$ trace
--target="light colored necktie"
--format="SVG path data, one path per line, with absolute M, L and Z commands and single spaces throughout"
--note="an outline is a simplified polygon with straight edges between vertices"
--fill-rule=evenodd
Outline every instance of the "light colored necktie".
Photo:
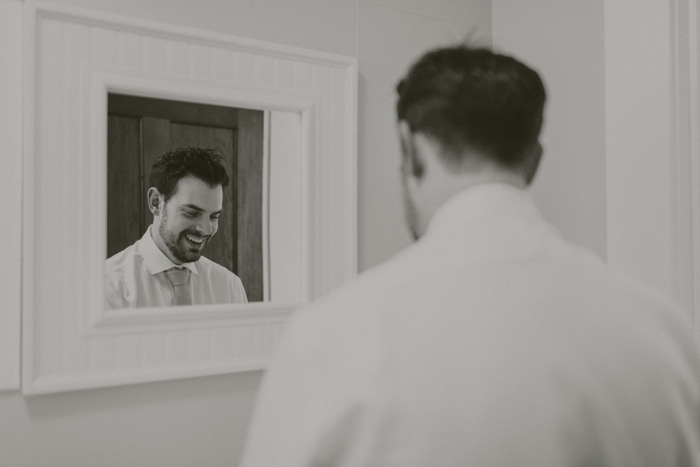
M 175 298 L 175 305 L 188 305 L 193 304 L 192 297 L 188 283 L 191 271 L 186 268 L 172 268 L 165 271 L 165 274 L 171 284 Z

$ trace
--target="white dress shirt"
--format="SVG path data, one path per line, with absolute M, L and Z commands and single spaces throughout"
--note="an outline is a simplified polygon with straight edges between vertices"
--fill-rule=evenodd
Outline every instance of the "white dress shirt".
M 194 304 L 218 304 L 247 302 L 247 297 L 241 280 L 229 270 L 203 256 L 198 261 L 176 265 L 160 250 L 151 237 L 149 228 L 142 238 L 124 250 L 107 259 L 105 267 L 105 296 L 107 309 L 167 306 L 174 306 L 174 296 L 172 288 L 164 272 L 172 267 L 186 267 L 191 271 L 189 283 Z
M 527 192 L 507 185 L 487 184 L 466 190 L 445 204 L 433 217 L 425 237 L 389 261 L 362 274 L 359 278 L 295 314 L 262 384 L 242 463 L 244 467 L 307 466 L 615 466 L 700 466 L 700 366 L 692 338 L 692 322 L 668 302 L 607 268 L 597 257 L 564 241 L 541 217 Z

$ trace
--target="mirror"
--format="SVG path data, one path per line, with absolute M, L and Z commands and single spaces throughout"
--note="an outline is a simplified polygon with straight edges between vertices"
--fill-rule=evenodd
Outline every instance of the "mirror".
M 356 117 L 357 71 L 355 59 L 163 24 L 74 10 L 56 3 L 25 3 L 28 70 L 24 90 L 26 116 L 24 153 L 23 210 L 22 390 L 25 395 L 262 369 L 282 334 L 288 317 L 298 306 L 333 289 L 355 275 L 357 262 L 356 183 Z M 228 196 L 250 204 L 244 219 L 232 224 L 221 248 L 237 275 L 254 277 L 250 303 L 105 309 L 104 272 L 108 252 L 127 247 L 149 222 L 142 213 L 115 214 L 128 197 L 130 207 L 145 203 L 137 198 L 146 194 L 144 161 L 163 151 L 163 142 L 124 128 L 139 126 L 138 130 L 177 126 L 177 145 L 201 131 L 202 122 L 190 122 L 190 115 L 140 115 L 136 121 L 131 119 L 133 98 L 156 108 L 170 102 L 219 107 L 248 112 L 246 118 L 262 124 L 262 143 L 258 133 L 248 142 L 256 151 L 238 150 L 238 165 L 247 154 L 263 154 L 263 158 L 251 162 L 255 176 L 235 177 L 236 190 Z M 129 105 L 113 112 L 120 120 L 110 129 L 111 96 L 123 95 Z M 131 150 L 109 157 L 115 132 L 130 143 Z M 130 163 L 118 161 L 129 153 Z
M 264 275 L 263 250 L 269 255 L 268 235 L 263 235 L 263 220 L 268 214 L 267 204 L 263 205 L 263 191 L 268 185 L 268 146 L 265 141 L 269 112 L 258 110 L 108 93 L 107 181 L 107 267 L 112 280 L 106 284 L 107 306 L 125 302 L 121 297 L 128 296 L 134 306 L 157 306 L 171 299 L 169 285 L 163 278 L 164 272 L 155 273 L 155 269 L 171 265 L 161 255 L 154 258 L 145 253 L 159 254 L 147 238 L 142 238 L 149 229 L 154 219 L 147 202 L 147 193 L 151 187 L 149 175 L 156 160 L 166 152 L 188 147 L 210 149 L 221 157 L 229 182 L 222 189 L 222 212 L 217 216 L 216 231 L 205 243 L 202 259 L 195 262 L 193 266 L 221 278 L 221 284 L 202 284 L 204 273 L 190 276 L 184 286 L 195 289 L 194 303 L 222 303 L 255 302 L 269 300 L 269 279 Z M 179 212 L 172 205 L 170 218 L 180 219 L 181 229 L 192 229 L 196 222 L 190 221 L 194 211 Z M 144 297 L 136 297 L 140 287 L 151 288 Z M 137 266 L 125 258 L 139 258 L 143 261 Z M 128 285 L 138 282 L 137 290 L 128 290 Z M 172 232 L 183 243 L 182 232 Z M 227 271 L 211 265 L 209 259 Z M 139 245 L 146 251 L 137 253 Z M 198 218 L 196 226 L 205 222 Z M 150 261 L 157 264 L 142 265 Z

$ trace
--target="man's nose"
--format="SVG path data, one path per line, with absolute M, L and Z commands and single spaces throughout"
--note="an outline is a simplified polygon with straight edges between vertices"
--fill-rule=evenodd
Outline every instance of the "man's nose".
M 212 235 L 215 231 L 215 226 L 213 221 L 209 220 L 203 220 L 196 225 L 196 229 L 199 234 L 203 236 L 208 236 Z

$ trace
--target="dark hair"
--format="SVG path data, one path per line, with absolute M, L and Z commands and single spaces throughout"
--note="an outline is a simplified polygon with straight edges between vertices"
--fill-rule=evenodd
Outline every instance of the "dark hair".
M 406 121 L 412 132 L 420 132 L 436 140 L 441 146 L 447 163 L 459 163 L 465 149 L 472 149 L 506 168 L 515 169 L 520 167 L 527 151 L 536 143 L 542 126 L 544 105 L 546 97 L 544 86 L 537 72 L 511 57 L 499 54 L 485 48 L 472 48 L 462 45 L 434 50 L 426 54 L 413 65 L 406 76 L 397 86 L 398 97 L 397 108 L 398 119 Z
M 157 188 L 167 201 L 174 192 L 179 180 L 186 176 L 190 175 L 200 179 L 213 187 L 219 185 L 223 187 L 227 186 L 229 179 L 224 166 L 222 157 L 213 150 L 194 147 L 185 147 L 166 152 L 153 164 L 149 178 L 150 186 Z

